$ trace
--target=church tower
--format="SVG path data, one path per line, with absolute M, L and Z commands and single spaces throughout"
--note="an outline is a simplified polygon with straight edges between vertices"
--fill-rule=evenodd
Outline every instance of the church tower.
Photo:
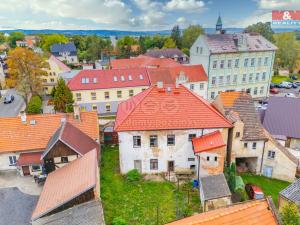
M 216 25 L 216 31 L 217 33 L 221 33 L 222 31 L 222 21 L 220 15 L 219 15 Z

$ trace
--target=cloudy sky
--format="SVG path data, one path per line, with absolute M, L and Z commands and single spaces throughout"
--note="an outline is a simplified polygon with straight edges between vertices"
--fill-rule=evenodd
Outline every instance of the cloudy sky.
M 170 29 L 174 24 L 178 24 L 183 28 L 190 24 L 200 24 L 206 27 L 214 27 L 219 13 L 221 14 L 223 21 L 224 27 L 244 27 L 258 21 L 271 21 L 271 10 L 276 9 L 300 9 L 300 0 L 1 0 L 0 7 L 1 12 L 0 17 L 0 29 L 16 28 L 25 29 L 110 29 L 133 30 L 161 30 Z

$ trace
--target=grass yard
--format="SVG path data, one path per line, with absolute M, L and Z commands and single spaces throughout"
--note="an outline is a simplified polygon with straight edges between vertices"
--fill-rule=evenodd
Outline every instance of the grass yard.
M 106 145 L 102 152 L 101 177 L 101 196 L 103 204 L 106 224 L 112 224 L 113 218 L 123 218 L 129 225 L 138 224 L 145 224 L 149 225 L 153 224 L 157 224 L 157 210 L 158 212 L 158 223 L 163 224 L 177 219 L 181 217 L 190 215 L 194 212 L 200 212 L 200 204 L 198 192 L 190 193 L 190 204 L 187 204 L 187 191 L 177 191 L 176 187 L 177 186 L 169 182 L 137 181 L 132 183 L 127 181 L 119 172 L 119 153 L 117 147 L 113 148 Z M 187 189 L 182 187 L 180 188 L 185 190 Z
M 273 76 L 272 79 L 272 83 L 278 84 L 282 82 L 283 81 L 291 82 L 292 81 L 289 77 L 285 76 Z
M 275 179 L 271 179 L 263 176 L 261 176 L 250 174 L 245 174 L 241 175 L 245 184 L 249 183 L 254 184 L 262 188 L 263 191 L 266 196 L 272 196 L 272 198 L 276 206 L 278 207 L 278 195 L 280 191 L 287 187 L 290 183 L 288 182 Z

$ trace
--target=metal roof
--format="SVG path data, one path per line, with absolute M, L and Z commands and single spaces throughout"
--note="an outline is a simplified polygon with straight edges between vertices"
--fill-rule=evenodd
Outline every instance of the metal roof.
M 289 200 L 297 204 L 300 204 L 300 179 L 297 179 L 296 181 L 280 192 L 279 194 Z

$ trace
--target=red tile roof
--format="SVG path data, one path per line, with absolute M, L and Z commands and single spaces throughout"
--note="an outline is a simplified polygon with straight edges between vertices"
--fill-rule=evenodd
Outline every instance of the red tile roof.
M 46 147 L 48 142 L 57 129 L 61 126 L 61 120 L 64 119 L 72 124 L 83 132 L 90 136 L 94 140 L 99 139 L 99 132 L 98 117 L 96 112 L 81 112 L 80 120 L 74 119 L 73 113 L 65 114 L 51 114 L 31 115 L 27 115 L 27 123 L 23 124 L 20 117 L 6 117 L 0 118 L 0 127 L 5 127 L 5 130 L 0 128 L 0 153 L 9 152 L 31 151 L 36 150 L 44 150 Z M 31 125 L 29 121 L 35 120 L 35 125 Z
M 275 225 L 279 224 L 277 217 L 270 204 L 265 198 L 261 200 L 255 200 L 237 204 L 222 208 L 202 213 L 173 222 L 167 225 L 230 225 Z
M 41 160 L 41 158 L 42 152 L 33 152 L 31 153 L 21 153 L 19 157 L 17 162 L 17 166 L 36 165 L 38 165 L 43 164 Z
M 184 65 L 178 65 L 180 66 L 176 66 L 167 68 L 150 68 L 146 69 L 148 70 L 149 77 L 151 84 L 155 84 L 159 81 L 161 81 L 166 84 L 174 84 L 176 83 L 176 79 L 178 79 L 180 74 L 184 74 L 187 78 L 188 82 L 194 82 L 205 81 L 209 80 L 204 70 L 202 65 L 188 65 L 190 66 Z
M 119 104 L 118 107 L 115 129 L 117 131 L 158 130 L 185 129 L 212 128 L 219 128 L 232 127 L 231 123 L 206 101 L 189 90 L 182 85 L 177 88 L 171 86 L 169 90 L 166 88 L 158 88 L 157 86 L 153 86 L 130 99 Z
M 47 178 L 42 191 L 35 209 L 32 215 L 32 220 L 35 220 L 51 212 L 61 206 L 67 203 L 81 194 L 97 186 L 97 176 L 98 170 L 97 161 L 97 154 L 96 150 L 94 150 L 89 152 L 83 156 L 71 162 L 65 166 L 56 170 L 49 174 Z
M 68 84 L 69 88 L 73 91 L 80 90 L 103 89 L 115 88 L 126 87 L 149 86 L 150 84 L 147 72 L 145 68 L 134 68 L 130 69 L 126 69 L 96 70 L 84 70 L 80 71 L 77 75 L 70 80 Z M 82 83 L 82 78 L 88 78 L 90 82 L 86 83 Z M 94 81 L 95 78 L 95 83 Z
M 154 58 L 147 56 L 142 56 L 142 55 L 135 58 L 125 59 L 116 59 L 111 61 L 111 67 L 114 69 L 134 68 L 142 68 L 149 67 L 147 68 L 154 67 L 158 68 L 165 67 L 171 67 L 180 65 L 181 64 L 177 62 L 172 59 L 166 58 Z
M 193 147 L 195 153 L 199 153 L 202 152 L 207 151 L 225 146 L 227 146 L 226 145 L 223 139 L 222 135 L 220 131 L 216 131 L 196 138 L 194 138 L 192 139 Z

